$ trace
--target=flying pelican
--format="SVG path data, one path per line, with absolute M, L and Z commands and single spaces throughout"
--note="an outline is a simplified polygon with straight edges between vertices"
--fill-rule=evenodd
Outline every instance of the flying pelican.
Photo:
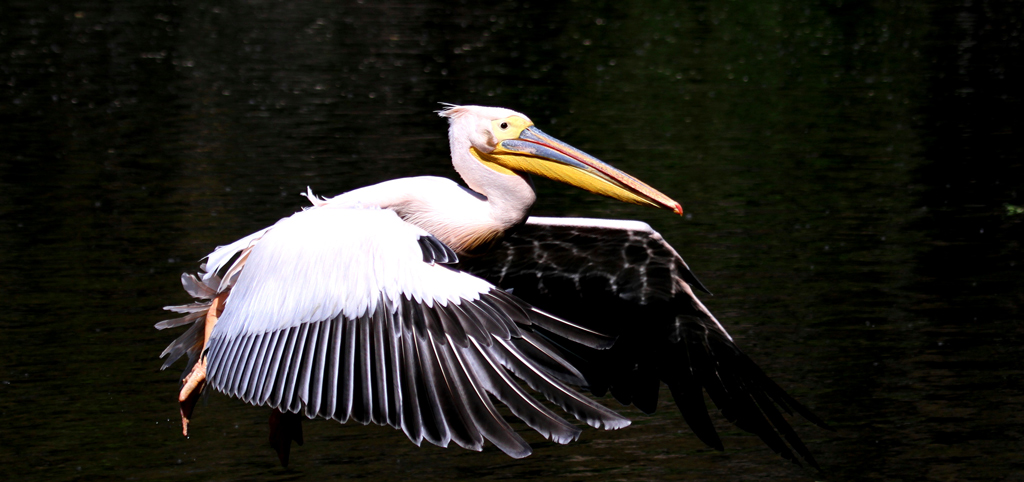
M 590 426 L 605 429 L 625 428 L 630 420 L 580 394 L 572 386 L 585 387 L 599 395 L 609 391 L 620 401 L 653 413 L 661 381 L 667 383 L 683 416 L 699 438 L 719 451 L 723 448 L 704 403 L 704 391 L 732 423 L 761 437 L 774 451 L 799 464 L 791 448 L 815 467 L 816 462 L 779 410 L 799 413 L 819 426 L 825 424 L 768 378 L 740 349 L 693 293 L 706 290 L 671 246 L 643 222 L 562 218 L 527 218 L 535 197 L 529 174 L 539 175 L 622 201 L 682 212 L 680 204 L 642 182 L 540 131 L 526 115 L 504 108 L 448 105 L 438 113 L 448 119 L 452 164 L 467 186 L 439 177 L 401 178 L 351 191 L 326 200 L 306 193 L 313 206 L 212 252 L 198 274 L 182 274 L 183 288 L 199 302 L 166 308 L 186 315 L 156 324 L 159 329 L 193 324 L 163 352 L 164 368 L 188 354 L 179 395 L 184 434 L 200 393 L 207 386 L 255 405 L 271 406 L 271 441 L 286 466 L 291 440 L 301 443 L 300 416 L 387 425 L 400 429 L 417 445 L 423 440 L 444 447 L 452 443 L 479 452 L 486 439 L 513 458 L 526 457 L 532 449 L 505 421 L 492 401 L 492 396 L 533 429 L 559 444 L 576 440 L 581 430 L 541 404 L 523 384 Z

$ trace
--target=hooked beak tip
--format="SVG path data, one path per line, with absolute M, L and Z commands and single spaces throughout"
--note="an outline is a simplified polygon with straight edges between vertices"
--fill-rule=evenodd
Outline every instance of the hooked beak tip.
M 675 204 L 673 208 L 673 212 L 678 215 L 683 215 L 683 209 L 681 205 L 677 202 Z

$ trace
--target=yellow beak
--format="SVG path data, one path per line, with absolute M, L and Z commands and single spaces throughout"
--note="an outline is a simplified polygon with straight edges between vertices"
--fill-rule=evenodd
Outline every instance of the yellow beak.
M 502 140 L 491 153 L 484 153 L 473 148 L 474 153 L 481 161 L 493 163 L 512 171 L 530 173 L 578 187 L 582 189 L 626 202 L 668 209 L 681 216 L 683 210 L 679 203 L 637 179 L 545 133 L 533 126 L 528 126 L 522 130 L 517 138 Z

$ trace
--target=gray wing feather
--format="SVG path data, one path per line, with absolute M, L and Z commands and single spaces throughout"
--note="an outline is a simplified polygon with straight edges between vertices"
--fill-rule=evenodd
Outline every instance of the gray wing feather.
M 244 251 L 225 280 L 239 279 L 233 285 L 217 278 L 215 272 L 201 281 L 188 275 L 182 279 L 189 291 L 205 296 L 230 289 L 229 305 L 207 344 L 207 379 L 211 387 L 250 403 L 308 416 L 391 425 L 402 430 L 416 445 L 425 440 L 444 447 L 451 442 L 478 451 L 486 439 L 513 457 L 524 457 L 532 451 L 491 402 L 492 395 L 539 432 L 561 444 L 577 438 L 580 431 L 544 406 L 519 385 L 525 382 L 580 419 L 596 427 L 615 428 L 629 425 L 625 418 L 586 399 L 558 380 L 582 380 L 556 347 L 545 343 L 537 330 L 561 334 L 592 348 L 608 344 L 609 337 L 543 313 L 513 296 L 450 268 L 435 266 L 458 261 L 453 250 L 424 233 L 416 238 L 427 267 L 416 276 L 426 276 L 425 269 L 445 280 L 461 279 L 456 292 L 417 284 L 412 293 L 389 291 L 393 285 L 379 287 L 378 297 L 361 312 L 348 305 L 341 312 L 328 309 L 339 300 L 293 295 L 318 290 L 317 279 L 340 280 L 338 273 L 345 264 L 309 267 L 318 277 L 297 278 L 294 270 L 272 281 L 305 286 L 308 291 L 291 291 L 277 300 L 273 283 L 265 284 L 258 273 L 247 277 L 242 268 L 278 277 L 273 256 L 284 253 L 300 263 L 337 253 L 324 236 L 307 252 L 294 253 L 295 244 L 319 233 L 338 235 L 337 230 L 319 231 L 318 216 L 335 215 L 327 210 L 289 221 L 307 234 L 263 232 L 259 247 L 240 241 L 219 252 L 211 270 L 226 265 L 228 250 Z M 175 358 L 187 352 L 192 359 L 201 344 L 203 305 L 179 307 L 197 322 L 164 352 Z M 369 214 L 351 218 L 400 223 L 396 216 Z M 414 228 L 391 225 L 397 235 L 406 235 Z M 182 319 L 163 322 L 161 328 L 187 324 Z M 324 318 L 302 320 L 303 312 Z
M 705 391 L 726 418 L 744 430 L 752 432 L 783 457 L 796 461 L 794 450 L 811 465 L 817 464 L 781 412 L 798 412 L 810 421 L 824 427 L 822 421 L 768 378 L 737 346 L 725 329 L 694 295 L 694 291 L 707 291 L 676 252 L 662 237 L 643 222 L 533 218 L 507 237 L 486 256 L 464 259 L 457 267 L 485 279 L 540 308 L 583 324 L 577 332 L 588 329 L 618 338 L 609 350 L 590 350 L 589 345 L 541 324 L 541 341 L 557 337 L 568 339 L 551 348 L 578 367 L 595 394 L 610 392 L 622 403 L 633 404 L 647 413 L 655 411 L 661 382 L 667 383 L 684 418 L 699 438 L 716 449 L 723 448 L 703 400 Z M 547 394 L 552 388 L 531 387 Z M 528 383 L 538 383 L 538 379 L 526 377 Z M 507 362 L 516 363 L 516 359 L 508 355 Z
M 338 383 L 337 397 L 339 401 L 338 411 L 331 417 L 343 423 L 347 422 L 352 415 L 355 379 L 354 374 L 354 365 L 357 354 L 356 350 L 355 335 L 356 325 L 352 323 L 346 323 L 344 318 L 340 317 L 335 320 L 342 328 L 342 354 L 340 361 L 342 369 Z
M 298 373 L 299 377 L 299 383 L 297 388 L 298 400 L 292 406 L 294 412 L 298 412 L 302 407 L 302 405 L 309 406 L 310 396 L 310 380 L 313 373 L 318 369 L 312 365 L 318 348 L 317 342 L 317 338 L 323 323 L 309 324 L 310 328 L 307 331 L 307 338 L 304 344 L 304 353 L 303 362 Z
M 597 427 L 616 428 L 627 425 L 629 421 L 579 394 L 558 380 L 581 378 L 561 356 L 558 349 L 545 343 L 528 326 L 516 325 L 511 316 L 523 317 L 524 309 L 509 316 L 494 299 L 515 299 L 495 289 L 476 300 L 430 306 L 405 297 L 397 303 L 379 303 L 380 310 L 353 320 L 341 316 L 328 320 L 306 323 L 274 332 L 243 336 L 236 339 L 213 336 L 209 349 L 211 386 L 251 403 L 316 417 L 394 425 L 401 428 L 415 444 L 423 440 L 445 447 L 451 442 L 473 450 L 481 450 L 484 438 L 515 458 L 530 454 L 529 445 L 508 425 L 489 399 L 493 395 L 533 429 L 562 444 L 577 439 L 580 430 L 543 406 L 520 386 L 517 378 L 581 420 Z M 459 326 L 454 336 L 444 326 Z M 463 346 L 455 341 L 461 336 L 467 341 Z M 490 344 L 476 338 L 479 332 Z
M 364 327 L 368 335 L 367 345 L 372 347 L 372 359 L 368 362 L 370 363 L 367 382 L 371 387 L 373 392 L 371 412 L 371 421 L 381 425 L 388 424 L 388 410 L 389 396 L 387 388 L 388 384 L 386 364 L 387 354 L 384 342 L 384 327 L 382 322 L 373 322 Z
M 326 357 L 329 340 L 328 336 L 331 323 L 321 323 L 317 332 L 317 347 L 314 353 L 314 358 L 312 361 L 309 388 L 309 398 L 307 404 L 305 413 L 307 417 L 314 418 L 319 415 L 323 393 L 325 369 L 327 369 Z
M 526 422 L 529 426 L 543 435 L 560 443 L 567 443 L 577 439 L 580 434 L 581 430 L 558 416 L 538 402 L 523 390 L 502 367 L 491 358 L 484 355 L 484 350 L 481 346 L 474 344 L 474 350 L 465 350 L 466 354 L 474 359 L 477 366 L 483 368 L 481 380 L 486 382 L 486 390 L 491 393 L 508 406 L 515 415 Z

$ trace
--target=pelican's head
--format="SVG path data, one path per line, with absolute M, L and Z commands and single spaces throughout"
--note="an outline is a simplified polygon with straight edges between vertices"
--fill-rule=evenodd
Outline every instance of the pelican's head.
M 508 109 L 493 107 L 449 105 L 438 114 L 449 119 L 452 154 L 456 157 L 467 151 L 479 163 L 500 174 L 514 176 L 524 173 L 535 174 L 629 203 L 647 205 L 671 210 L 677 214 L 683 214 L 679 203 L 637 179 L 539 130 L 527 116 Z

